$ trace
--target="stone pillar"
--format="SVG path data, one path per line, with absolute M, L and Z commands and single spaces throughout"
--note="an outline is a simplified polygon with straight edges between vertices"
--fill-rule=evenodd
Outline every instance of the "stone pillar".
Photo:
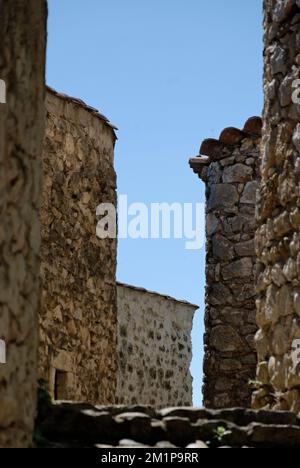
M 41 153 L 44 128 L 44 72 L 45 58 L 46 2 L 42 0 L 11 0 L 0 2 L 0 79 L 6 83 L 6 104 L 0 104 L 0 211 L 1 215 L 0 236 L 0 337 L 6 344 L 6 364 L 0 364 L 0 447 L 15 448 L 27 447 L 31 442 L 35 415 L 37 380 L 37 317 L 40 299 L 39 288 L 39 268 L 40 228 L 38 216 L 41 187 Z
M 117 314 L 116 261 L 117 239 L 99 239 L 96 234 L 98 220 L 96 210 L 101 203 L 109 203 L 116 207 L 116 175 L 114 169 L 114 149 L 116 138 L 114 128 L 105 117 L 96 110 L 79 100 L 48 89 L 46 99 L 47 120 L 43 156 L 43 168 L 44 184 L 41 208 L 42 234 L 41 263 L 41 273 L 43 284 L 43 299 L 40 317 L 40 336 L 39 361 L 40 375 L 48 382 L 50 392 L 55 399 L 91 402 L 97 404 L 113 404 L 115 400 L 117 377 Z
M 264 57 L 265 61 L 264 80 L 265 101 L 262 146 L 262 181 L 257 213 L 259 228 L 257 234 L 258 276 L 257 283 L 258 298 L 257 303 L 257 321 L 259 328 L 256 338 L 259 363 L 257 374 L 257 380 L 260 387 L 255 394 L 253 401 L 254 408 L 265 407 L 300 412 L 300 233 L 300 205 L 299 201 L 300 193 L 300 105 L 299 93 L 300 37 L 300 1 L 264 0 L 265 18 L 264 22 L 265 34 L 265 46 Z
M 240 407 L 251 407 L 251 387 L 248 380 L 254 380 L 257 361 L 254 345 L 254 336 L 257 330 L 255 319 L 255 297 L 254 280 L 255 258 L 254 238 L 256 226 L 255 219 L 255 203 L 259 177 L 259 147 L 262 121 L 255 117 L 248 120 L 242 131 L 234 128 L 225 129 L 218 140 L 204 140 L 200 152 L 203 157 L 192 159 L 189 164 L 206 184 L 206 233 L 207 237 L 206 258 L 206 289 L 204 387 L 204 405 L 209 408 Z

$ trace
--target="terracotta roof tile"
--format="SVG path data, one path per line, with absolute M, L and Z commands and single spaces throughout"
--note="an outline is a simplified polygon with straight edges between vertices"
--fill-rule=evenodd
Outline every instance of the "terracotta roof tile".
M 261 118 L 259 117 L 251 117 L 246 122 L 243 131 L 251 135 L 255 135 L 260 136 L 262 135 L 262 129 L 263 123 Z
M 220 137 L 219 136 L 219 141 L 225 144 L 231 145 L 235 145 L 241 142 L 245 137 L 245 132 L 244 132 L 239 129 L 232 127 L 228 127 L 222 131 Z
M 240 144 L 245 138 L 253 137 L 256 138 L 261 137 L 262 133 L 262 118 L 255 116 L 248 119 L 245 124 L 243 130 L 233 127 L 225 128 L 221 133 L 219 139 L 211 139 L 213 138 L 206 139 L 202 142 L 199 155 L 195 158 L 190 159 L 189 163 L 191 168 L 193 169 L 195 173 L 200 174 L 204 165 L 207 165 L 212 162 L 220 160 L 228 156 L 233 147 Z M 200 158 L 206 155 L 206 159 Z
M 218 158 L 218 156 L 221 156 L 223 148 L 224 148 L 224 144 L 218 140 L 214 139 L 207 139 L 202 142 L 202 144 L 200 148 L 200 155 L 207 156 L 212 160 Z

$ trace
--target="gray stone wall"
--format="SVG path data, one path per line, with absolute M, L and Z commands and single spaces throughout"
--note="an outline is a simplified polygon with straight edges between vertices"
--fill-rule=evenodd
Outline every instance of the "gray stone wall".
M 254 395 L 253 404 L 255 408 L 269 407 L 300 412 L 300 359 L 299 354 L 300 340 L 300 241 L 299 230 L 300 226 L 299 195 L 300 169 L 300 128 L 299 83 L 293 81 L 300 78 L 300 1 L 264 0 L 265 18 L 264 22 L 265 36 L 265 60 L 264 83 L 265 99 L 262 147 L 262 181 L 257 213 L 259 226 L 257 237 L 258 272 L 257 285 L 258 294 L 257 307 L 257 320 L 259 328 L 256 338 L 259 362 L 257 380 L 260 387 Z
M 156 407 L 173 406 L 192 406 L 192 379 L 190 371 L 192 352 L 191 334 L 194 312 L 199 307 L 141 289 L 125 285 L 118 284 L 118 375 L 117 400 L 118 404 L 128 404 L 151 405 Z
M 243 130 L 231 128 L 225 129 L 218 140 L 205 140 L 200 150 L 202 157 L 191 160 L 190 165 L 206 185 L 206 289 L 204 383 L 204 405 L 209 408 L 242 407 L 251 407 L 251 388 L 248 381 L 254 380 L 257 361 L 254 344 L 254 336 L 257 330 L 255 318 L 255 292 L 254 283 L 255 257 L 254 238 L 256 226 L 255 215 L 256 192 L 258 188 L 259 174 L 259 148 L 261 128 L 261 118 L 252 118 L 247 121 Z
M 80 101 L 48 89 L 46 102 L 47 116 L 46 135 L 44 143 L 43 162 L 44 185 L 41 212 L 42 230 L 41 271 L 43 283 L 43 298 L 40 319 L 40 374 L 48 383 L 53 398 L 107 404 L 115 403 L 117 375 L 117 323 L 116 268 L 116 239 L 99 239 L 96 235 L 97 218 L 96 209 L 101 202 L 116 205 L 116 177 L 114 169 L 114 148 L 116 136 L 113 128 L 106 118 Z
M 19 448 L 26 447 L 31 443 L 36 407 L 37 377 L 37 318 L 40 301 L 39 275 L 40 227 L 38 216 L 40 196 L 41 164 L 42 143 L 44 131 L 44 84 L 46 25 L 46 2 L 39 0 L 12 0 L 0 2 L 0 79 L 6 82 L 6 104 L 0 104 L 0 211 L 1 215 L 0 236 L 0 338 L 6 342 L 6 364 L 0 363 L 0 448 Z

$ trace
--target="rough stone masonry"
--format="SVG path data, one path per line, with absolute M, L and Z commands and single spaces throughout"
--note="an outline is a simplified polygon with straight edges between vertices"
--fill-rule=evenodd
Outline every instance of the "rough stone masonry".
M 257 237 L 258 274 L 257 283 L 257 321 L 259 328 L 256 338 L 259 363 L 257 374 L 257 379 L 261 387 L 255 394 L 253 402 L 255 408 L 268 407 L 283 410 L 300 411 L 300 235 L 300 193 L 299 189 L 300 175 L 300 95 L 299 91 L 300 65 L 300 1 L 264 0 L 265 17 L 264 84 L 265 99 L 261 173 L 262 179 L 257 213 L 259 226 Z
M 209 139 L 203 142 L 200 151 L 201 156 L 191 160 L 190 165 L 206 184 L 206 291 L 204 381 L 204 403 L 207 408 L 251 407 L 251 388 L 249 381 L 254 380 L 257 361 L 254 343 L 254 336 L 257 331 L 255 305 L 254 273 L 256 260 L 255 256 L 254 239 L 256 226 L 255 217 L 256 192 L 259 184 L 259 148 L 262 122 L 260 118 L 254 117 L 246 122 L 243 130 L 232 128 L 225 129 L 218 140 Z
M 110 203 L 116 207 L 116 177 L 114 169 L 114 149 L 116 137 L 113 127 L 104 116 L 79 100 L 48 89 L 46 99 L 47 121 L 43 155 L 43 170 L 44 182 L 41 212 L 42 230 L 42 262 L 43 296 L 40 320 L 39 374 L 46 380 L 52 397 L 56 400 L 84 401 L 96 404 L 133 403 L 154 405 L 158 407 L 173 405 L 192 405 L 192 380 L 189 368 L 192 356 L 191 335 L 193 316 L 197 306 L 131 286 L 116 284 L 116 239 L 99 239 L 96 235 L 97 218 L 96 209 L 100 203 Z
M 1 217 L 0 232 L 0 337 L 6 344 L 6 364 L 0 364 L 0 448 L 17 448 L 26 447 L 31 443 L 36 407 L 37 367 L 37 320 L 40 301 L 39 274 L 40 233 L 39 214 L 42 145 L 44 128 L 44 88 L 46 25 L 46 3 L 42 0 L 0 1 L 0 78 L 6 82 L 6 104 L 0 104 L 0 213 Z
M 39 373 L 49 384 L 50 392 L 55 399 L 67 399 L 107 404 L 113 404 L 115 400 L 117 377 L 117 311 L 116 270 L 116 239 L 99 239 L 96 235 L 97 218 L 96 209 L 101 202 L 116 205 L 116 177 L 114 169 L 114 147 L 116 139 L 114 128 L 104 116 L 82 102 L 48 89 L 46 103 L 47 121 L 43 155 L 43 193 L 41 211 L 42 230 L 41 269 L 43 292 L 40 322 Z
M 122 405 L 139 404 L 151 405 L 160 408 L 166 406 L 192 406 L 193 402 L 192 379 L 190 368 L 192 357 L 192 347 L 191 336 L 194 313 L 198 306 L 153 292 L 119 283 L 117 287 L 118 295 L 118 369 L 117 402 Z

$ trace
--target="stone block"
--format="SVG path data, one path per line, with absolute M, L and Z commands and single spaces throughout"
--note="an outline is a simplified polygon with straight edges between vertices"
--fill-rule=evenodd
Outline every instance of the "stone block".
M 210 194 L 207 205 L 208 212 L 215 210 L 232 209 L 237 204 L 239 199 L 237 191 L 235 187 L 229 184 L 217 184 L 211 186 L 210 190 Z
M 246 165 L 242 164 L 235 164 L 235 165 L 225 168 L 223 174 L 223 182 L 231 184 L 232 183 L 245 183 L 251 181 L 253 173 L 253 169 L 250 167 Z
M 243 258 L 243 259 L 233 262 L 227 266 L 222 269 L 222 275 L 225 281 L 230 280 L 237 278 L 251 278 L 251 277 L 253 273 L 253 266 L 252 259 L 250 258 Z
M 256 203 L 256 196 L 259 185 L 257 181 L 253 181 L 247 183 L 244 190 L 240 201 L 241 201 L 242 204 L 246 204 L 255 205 Z

